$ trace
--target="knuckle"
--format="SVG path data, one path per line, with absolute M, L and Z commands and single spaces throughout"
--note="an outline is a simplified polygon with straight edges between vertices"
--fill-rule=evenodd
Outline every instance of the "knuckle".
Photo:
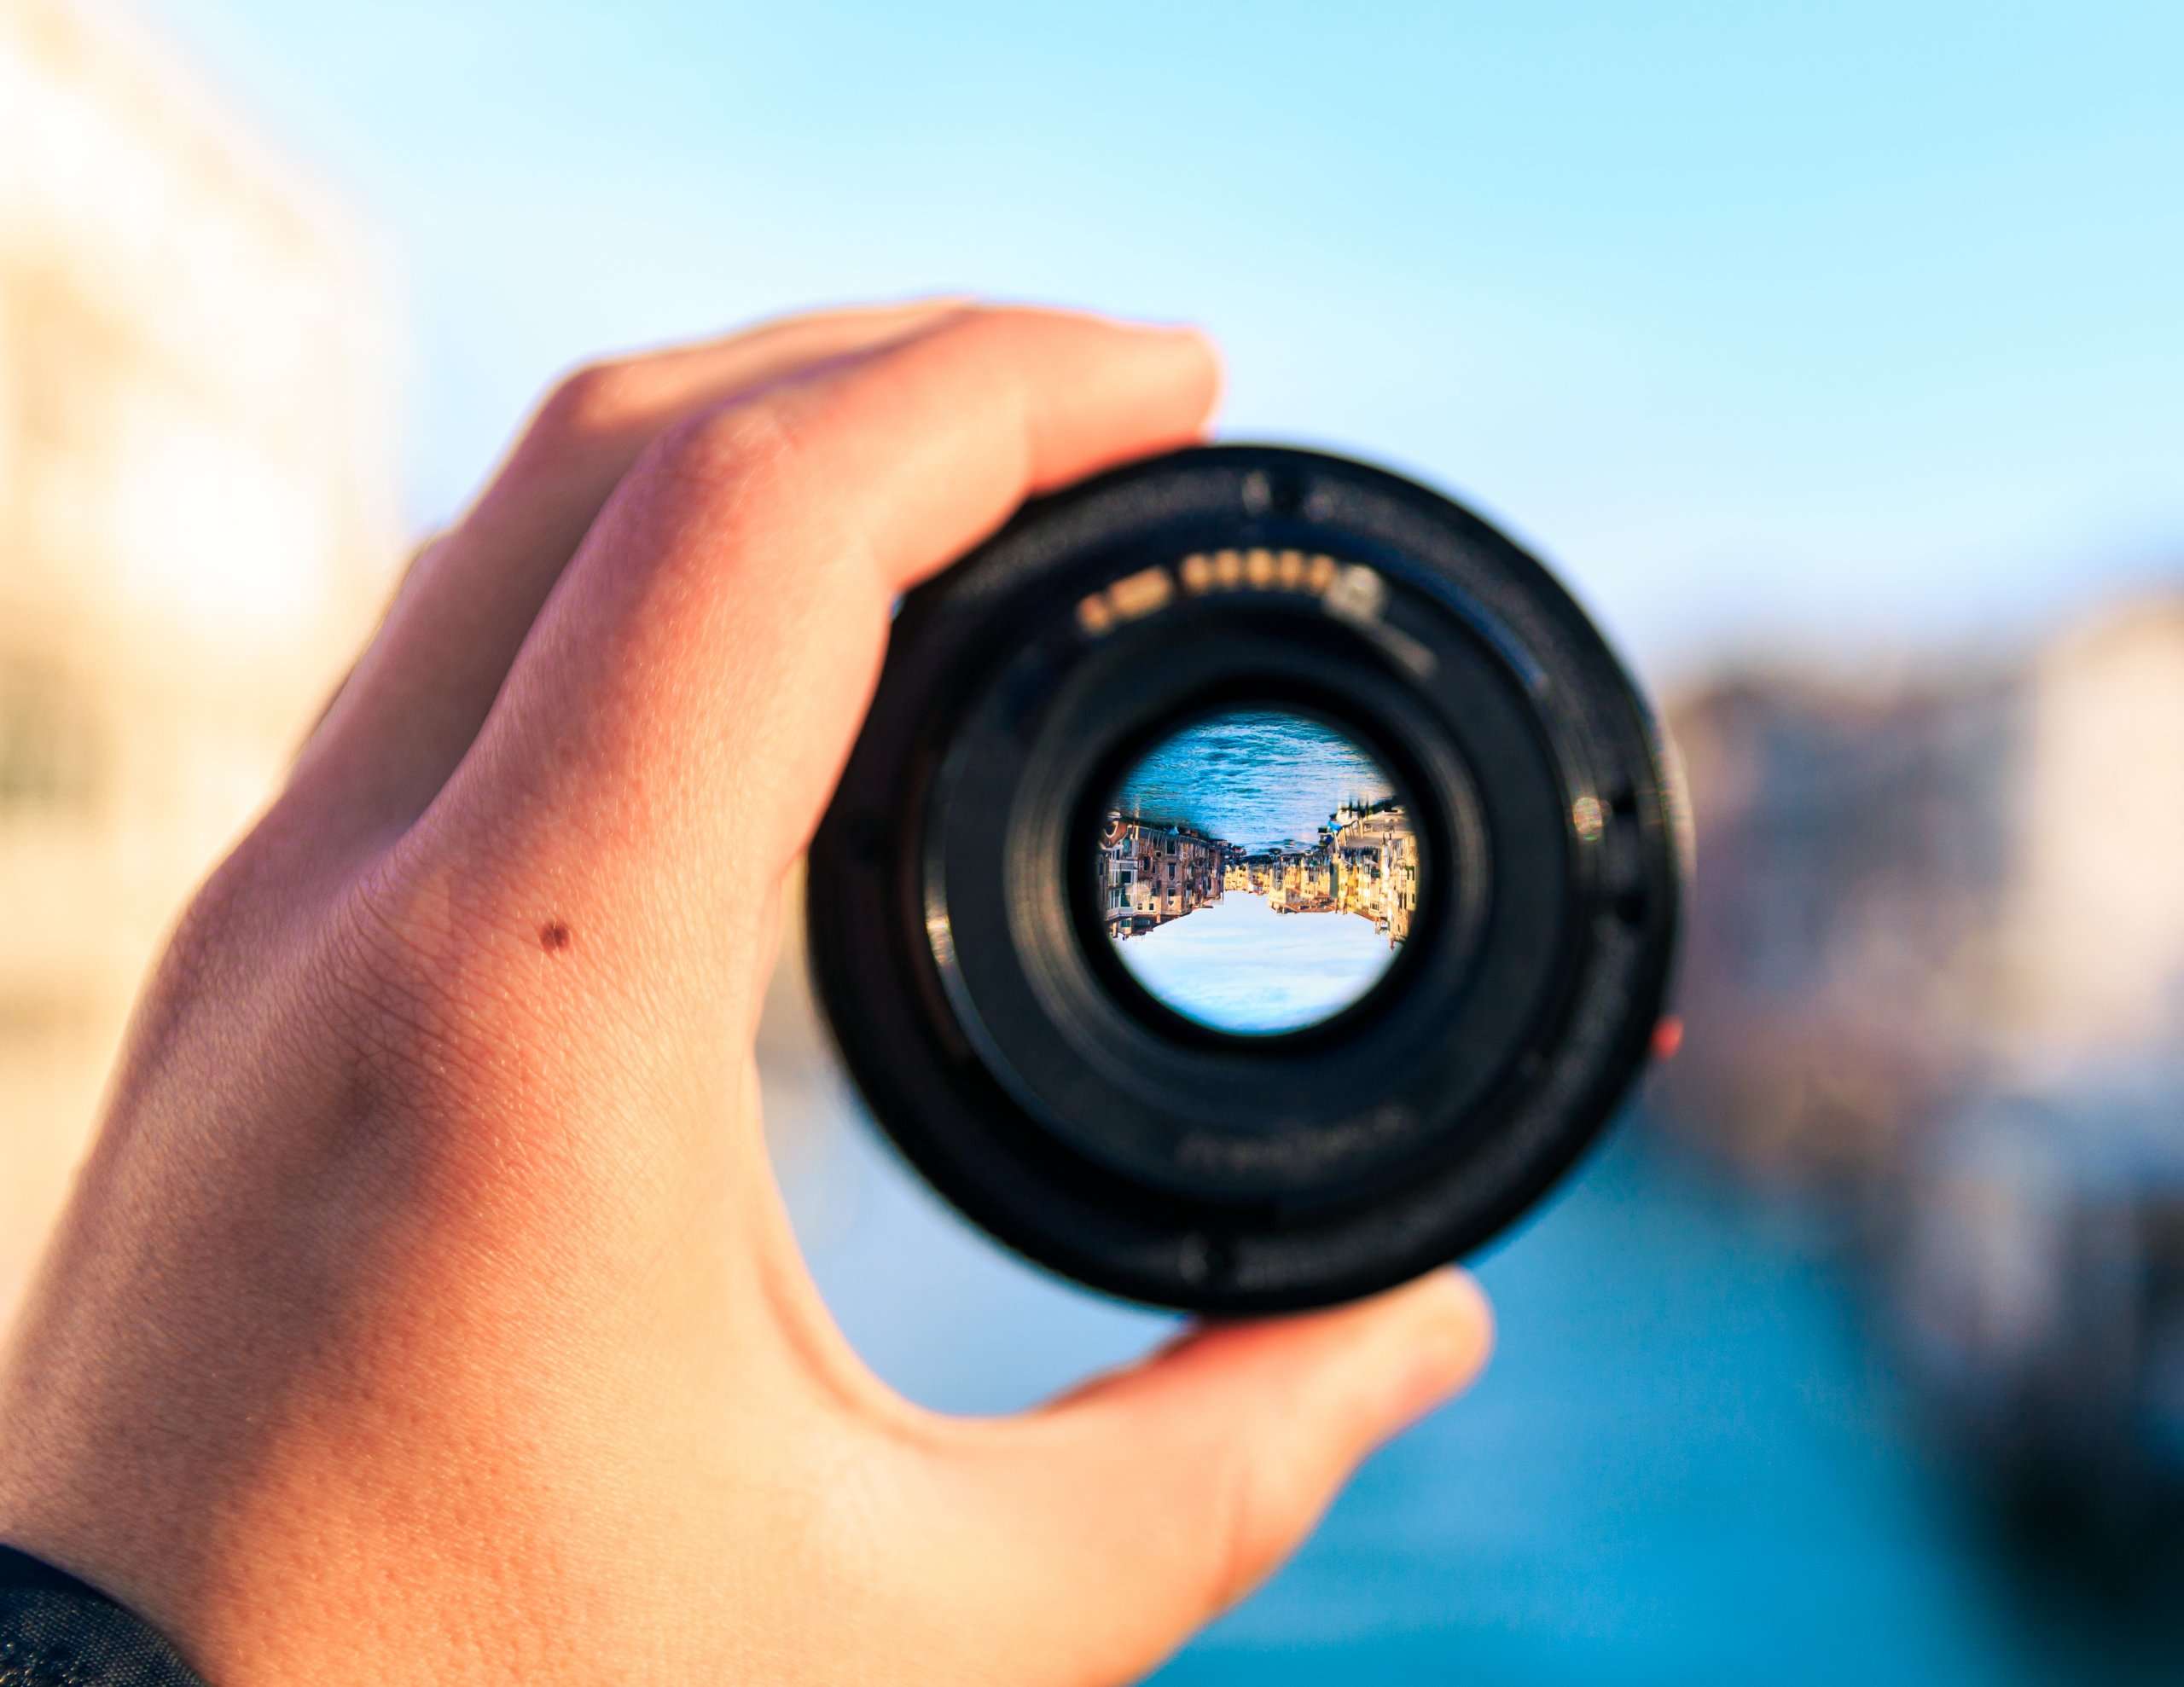
M 712 408 L 677 424 L 665 432 L 657 451 L 660 463 L 671 471 L 706 478 L 735 478 L 768 472 L 793 445 L 793 433 L 783 405 L 773 395 L 761 394 Z
M 1049 328 L 1057 319 L 1056 313 L 1026 306 L 1002 306 L 987 308 L 958 316 L 934 329 L 932 339 L 959 345 L 989 346 L 1005 349 L 1019 345 Z
M 673 502 L 696 501 L 715 510 L 763 504 L 770 496 L 786 491 L 796 476 L 800 452 L 797 428 L 784 402 L 774 394 L 760 394 L 708 410 L 669 426 L 650 449 L 643 472 Z
M 574 448 L 624 426 L 641 411 L 643 381 L 638 365 L 624 360 L 604 360 L 579 366 L 561 378 L 543 398 L 525 435 L 525 450 L 532 455 Z
M 154 977 L 154 988 L 216 1007 L 250 998 L 267 987 L 273 959 L 293 955 L 317 905 L 322 851 L 315 845 L 305 809 L 293 790 L 281 794 L 218 862 L 188 898 L 167 939 Z
M 1060 336 L 1085 327 L 1089 320 L 1065 312 L 1024 306 L 990 308 L 960 316 L 933 330 L 926 338 L 906 349 L 911 353 L 996 373 L 1008 371 L 1036 361 Z
M 249 956 L 270 953 L 277 935 L 270 930 L 274 909 L 285 899 L 285 889 L 252 838 L 247 838 L 217 867 L 184 905 L 152 974 L 142 1023 L 171 1028 L 184 1021 L 249 999 L 256 983 Z

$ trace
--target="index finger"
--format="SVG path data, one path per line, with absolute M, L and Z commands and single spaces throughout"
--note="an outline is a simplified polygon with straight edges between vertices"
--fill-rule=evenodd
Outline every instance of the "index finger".
M 435 806 L 462 834 L 488 827 L 508 884 L 578 884 L 625 913 L 653 902 L 671 919 L 694 890 L 720 901 L 728 936 L 737 918 L 717 887 L 778 874 L 810 838 L 869 699 L 895 595 L 991 532 L 1025 496 L 1126 459 L 1185 443 L 1200 433 L 1218 385 L 1214 356 L 1202 337 L 1048 311 L 969 313 L 900 343 L 719 408 L 671 431 L 620 485 L 539 617 L 472 753 Z

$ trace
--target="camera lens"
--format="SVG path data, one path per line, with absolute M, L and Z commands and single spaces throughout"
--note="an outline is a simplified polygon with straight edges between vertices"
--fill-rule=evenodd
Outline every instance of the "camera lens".
M 876 1119 L 920 1172 L 977 1222 L 1031 1258 L 1108 1292 L 1173 1307 L 1239 1313 L 1316 1305 L 1382 1288 L 1475 1249 L 1545 1191 L 1598 1132 L 1643 1061 L 1663 1003 L 1681 892 L 1676 798 L 1645 705 L 1592 625 L 1536 561 L 1454 502 L 1366 465 L 1281 448 L 1218 446 L 1136 464 L 1031 503 L 980 550 L 903 600 L 871 712 L 811 850 L 809 936 L 822 1005 Z
M 1291 710 L 1226 709 L 1168 732 L 1132 762 L 1114 790 L 1093 848 L 1107 930 L 1131 978 L 1163 1006 L 1209 1028 L 1240 1034 L 1281 1034 L 1322 1021 L 1363 998 L 1380 979 L 1409 932 L 1419 884 L 1418 838 L 1392 779 L 1380 762 L 1336 725 Z

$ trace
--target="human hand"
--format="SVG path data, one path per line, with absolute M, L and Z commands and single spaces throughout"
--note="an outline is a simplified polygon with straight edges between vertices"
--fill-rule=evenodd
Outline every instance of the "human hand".
M 1060 315 L 937 304 L 807 316 L 712 344 L 591 368 L 549 397 L 476 507 L 422 557 L 271 808 L 194 900 L 138 1010 L 96 1141 L 0 1367 L 0 1535 L 103 1586 L 169 1634 L 212 1682 L 1102 1683 L 1140 1675 L 1280 1561 L 1370 1446 L 1468 1379 L 1490 1339 L 1483 1300 L 1457 1272 L 1318 1315 L 1211 1329 L 1020 1418 L 952 1421 L 904 1403 L 859 1365 L 820 1305 L 785 1220 L 761 1136 L 752 1039 L 777 936 L 781 882 L 811 833 L 866 707 L 897 594 L 995 528 L 1025 495 L 1195 436 L 1215 395 L 1214 358 L 1200 339 Z

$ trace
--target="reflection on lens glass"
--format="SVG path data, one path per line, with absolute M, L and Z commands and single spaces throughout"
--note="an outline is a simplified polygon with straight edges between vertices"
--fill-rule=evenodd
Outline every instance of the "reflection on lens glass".
M 1196 721 L 1155 745 L 1128 770 L 1111 797 L 1098 842 L 1098 879 L 1107 932 L 1132 977 L 1170 1009 L 1219 1030 L 1256 1035 L 1292 1030 L 1322 1020 L 1358 999 L 1379 979 L 1409 934 L 1420 883 L 1418 843 L 1398 791 L 1377 762 L 1338 730 L 1299 713 L 1261 710 L 1230 711 Z

